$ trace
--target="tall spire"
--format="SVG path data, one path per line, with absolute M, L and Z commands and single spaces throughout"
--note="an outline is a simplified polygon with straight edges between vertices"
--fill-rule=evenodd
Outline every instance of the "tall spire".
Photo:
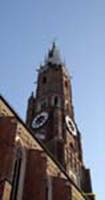
M 62 60 L 61 59 L 59 49 L 56 47 L 55 40 L 52 44 L 52 46 L 48 53 L 48 58 L 47 56 L 46 62 L 49 63 L 53 64 L 58 65 L 62 64 Z

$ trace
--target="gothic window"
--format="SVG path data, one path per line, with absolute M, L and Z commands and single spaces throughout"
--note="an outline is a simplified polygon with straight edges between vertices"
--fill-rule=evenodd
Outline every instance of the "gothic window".
M 22 194 L 24 183 L 23 185 L 24 181 L 25 170 L 26 164 L 26 152 L 22 142 L 19 138 L 16 138 L 16 144 L 15 155 L 13 163 L 13 170 L 11 176 L 12 180 L 11 178 L 12 182 L 12 188 L 10 200 L 12 200 L 21 199 L 22 198 Z
M 12 187 L 11 200 L 15 200 L 17 197 L 18 187 L 19 183 L 20 173 L 22 161 L 22 153 L 20 148 L 18 148 L 16 154 L 16 158 L 14 164 L 14 170 L 12 183 Z
M 57 96 L 53 96 L 52 99 L 52 105 L 56 107 L 59 107 L 61 103 L 61 101 L 59 97 Z

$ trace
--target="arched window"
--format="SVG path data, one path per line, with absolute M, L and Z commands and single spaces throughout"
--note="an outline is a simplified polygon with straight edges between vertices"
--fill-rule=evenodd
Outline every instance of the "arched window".
M 16 139 L 16 143 L 15 154 L 13 164 L 12 179 L 12 187 L 11 196 L 10 200 L 15 200 L 17 199 L 22 200 L 22 195 L 24 183 L 24 179 L 26 164 L 26 155 L 25 146 L 24 148 L 23 143 L 20 138 L 17 137 Z
M 57 96 L 53 96 L 52 99 L 52 106 L 59 107 L 61 105 L 61 101 L 59 97 Z
M 45 198 L 47 200 L 51 200 L 52 198 L 52 177 L 51 176 L 47 176 L 46 185 Z
M 20 174 L 22 161 L 22 153 L 21 148 L 18 148 L 16 151 L 16 157 L 14 163 L 14 170 L 12 184 L 12 185 L 11 200 L 15 200 L 17 197 L 17 195 L 19 183 Z

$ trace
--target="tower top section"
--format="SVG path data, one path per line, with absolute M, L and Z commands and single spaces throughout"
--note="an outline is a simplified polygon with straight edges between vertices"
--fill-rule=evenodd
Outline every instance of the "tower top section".
M 52 46 L 50 50 L 49 49 L 48 55 L 45 61 L 45 64 L 49 64 L 49 63 L 54 65 L 58 65 L 62 64 L 62 61 L 60 56 L 60 52 L 55 43 L 54 41 L 52 44 Z
M 58 67 L 56 68 L 62 67 L 62 70 L 63 68 L 66 73 L 67 70 L 65 66 L 65 63 L 62 61 L 59 48 L 57 47 L 55 41 L 52 43 L 51 49 L 50 47 L 47 54 L 47 56 L 45 56 L 44 64 L 41 64 L 39 70 L 39 72 L 41 72 L 45 71 L 50 68 L 54 68 Z

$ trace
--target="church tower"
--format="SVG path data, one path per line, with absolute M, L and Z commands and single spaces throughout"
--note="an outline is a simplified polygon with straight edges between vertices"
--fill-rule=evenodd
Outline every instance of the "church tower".
M 33 136 L 37 137 L 37 139 L 41 141 L 52 154 L 57 161 L 62 165 L 68 175 L 80 189 L 87 193 L 92 193 L 91 184 L 89 169 L 86 169 L 84 165 L 83 160 L 81 142 L 81 135 L 79 131 L 75 121 L 73 105 L 72 100 L 72 96 L 71 79 L 69 75 L 65 65 L 60 56 L 60 52 L 55 43 L 53 43 L 51 49 L 49 49 L 48 54 L 45 60 L 43 65 L 40 66 L 38 70 L 37 85 L 36 91 L 32 93 L 28 101 L 27 117 L 26 122 L 28 127 L 32 130 Z

